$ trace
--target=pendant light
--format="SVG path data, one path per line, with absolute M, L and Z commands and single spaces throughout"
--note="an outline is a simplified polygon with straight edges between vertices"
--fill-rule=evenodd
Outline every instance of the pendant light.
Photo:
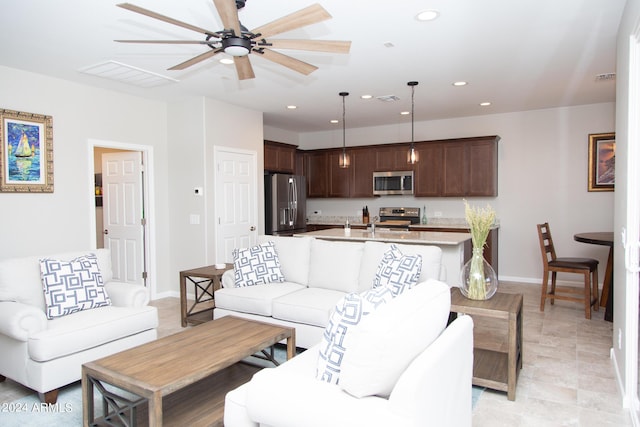
M 343 125 L 343 145 L 342 152 L 339 158 L 339 168 L 348 168 L 350 164 L 350 159 L 346 151 L 346 138 L 345 107 L 345 98 L 350 94 L 347 92 L 341 92 L 338 94 L 342 97 L 343 111 L 342 123 Z
M 407 157 L 407 163 L 414 164 L 418 162 L 418 154 L 415 149 L 414 142 L 414 97 L 415 87 L 419 83 L 416 81 L 411 81 L 406 84 L 410 86 L 412 91 L 411 96 L 411 142 Z

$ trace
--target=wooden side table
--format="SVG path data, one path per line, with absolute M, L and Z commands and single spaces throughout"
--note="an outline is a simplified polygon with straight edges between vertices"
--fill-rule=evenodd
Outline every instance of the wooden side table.
M 225 271 L 233 268 L 233 264 L 225 264 L 225 268 L 219 269 L 212 265 L 188 270 L 180 271 L 180 295 L 181 323 L 182 327 L 186 327 L 187 323 L 198 324 L 213 320 L 213 310 L 215 306 L 214 291 L 220 289 L 221 283 L 221 277 Z M 191 306 L 187 309 L 187 280 L 194 285 L 194 294 L 195 300 Z
M 471 300 L 463 296 L 457 288 L 451 288 L 451 312 L 506 320 L 508 325 L 507 342 L 506 349 L 503 343 L 489 342 L 481 342 L 474 337 L 474 353 L 473 384 L 501 391 L 506 391 L 509 400 L 515 401 L 517 377 L 523 362 L 522 330 L 523 326 L 522 317 L 523 294 L 510 294 L 497 292 L 491 299 L 484 301 Z M 476 324 L 474 328 L 474 335 L 480 332 Z

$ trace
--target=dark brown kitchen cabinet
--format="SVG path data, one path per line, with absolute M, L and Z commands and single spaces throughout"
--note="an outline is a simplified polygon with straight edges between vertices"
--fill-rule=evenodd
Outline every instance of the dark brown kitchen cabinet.
M 494 197 L 498 195 L 498 136 L 466 138 L 454 140 L 429 141 L 416 143 L 419 159 L 415 167 L 415 197 L 468 197 L 477 196 Z
M 468 166 L 468 152 L 466 144 L 462 142 L 448 142 L 443 144 L 443 182 L 441 195 L 446 197 L 457 196 L 461 197 L 466 195 L 467 172 Z
M 272 141 L 268 141 L 264 140 L 264 171 L 287 173 L 294 173 L 295 169 L 295 164 L 296 146 Z
M 467 196 L 498 196 L 497 161 L 498 161 L 497 140 L 495 136 L 493 139 L 479 140 L 471 142 L 468 147 L 468 160 L 469 162 Z
M 295 160 L 294 173 L 296 175 L 305 175 L 305 156 L 303 151 L 299 150 L 297 150 L 295 154 L 294 162 Z
M 376 159 L 376 152 L 369 147 L 364 148 L 357 148 L 351 149 L 349 153 L 351 160 L 349 183 L 350 185 L 350 197 L 359 198 L 373 197 L 373 173 L 375 169 Z
M 415 147 L 418 154 L 418 162 L 414 166 L 414 195 L 417 197 L 437 197 L 441 195 L 443 179 L 443 144 L 426 142 L 424 143 L 416 143 Z
M 329 163 L 328 168 L 329 173 L 327 197 L 343 197 L 347 198 L 350 197 L 350 173 L 353 165 L 351 165 L 347 168 L 340 168 L 339 163 L 339 159 L 342 154 L 342 149 L 338 150 L 332 151 L 328 154 L 328 159 Z
M 413 165 L 407 163 L 407 155 L 409 148 L 409 144 L 402 143 L 396 144 L 369 147 L 375 152 L 376 158 L 375 167 L 375 171 L 387 172 L 388 171 L 409 171 L 413 170 Z
M 327 149 L 299 151 L 304 161 L 304 168 L 294 165 L 297 171 L 301 169 L 307 179 L 308 198 L 330 197 L 359 198 L 373 197 L 373 181 L 372 176 L 374 171 L 414 171 L 414 197 L 494 197 L 498 195 L 498 136 L 486 136 L 445 140 L 423 141 L 414 143 L 420 160 L 414 166 L 405 162 L 409 143 L 352 147 L 347 149 L 351 161 L 350 168 L 340 169 L 337 162 L 343 149 Z
M 304 174 L 306 178 L 307 190 L 307 198 L 316 198 L 327 197 L 328 191 L 328 170 L 329 166 L 328 161 L 328 151 L 309 151 L 304 154 Z

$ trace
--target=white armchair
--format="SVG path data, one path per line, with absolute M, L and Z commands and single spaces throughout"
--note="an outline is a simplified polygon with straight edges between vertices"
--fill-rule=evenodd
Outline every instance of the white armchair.
M 110 254 L 108 250 L 99 249 L 80 253 L 69 253 L 46 256 L 67 261 L 90 252 L 96 254 L 100 271 L 112 305 L 81 311 L 51 319 L 47 319 L 40 272 L 39 256 L 9 259 L 0 261 L 0 355 L 0 381 L 10 378 L 40 393 L 42 400 L 48 403 L 56 403 L 58 388 L 81 379 L 81 364 L 157 339 L 158 318 L 156 308 L 148 306 L 149 296 L 147 289 L 142 286 L 122 283 L 112 281 Z

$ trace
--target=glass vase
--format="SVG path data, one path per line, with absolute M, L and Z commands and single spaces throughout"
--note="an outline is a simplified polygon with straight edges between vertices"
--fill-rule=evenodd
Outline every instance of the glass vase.
M 475 300 L 487 300 L 491 298 L 497 290 L 498 284 L 498 279 L 496 274 L 492 267 L 483 257 L 483 247 L 473 249 L 472 257 L 463 267 L 460 274 L 461 285 L 460 290 L 465 297 Z

